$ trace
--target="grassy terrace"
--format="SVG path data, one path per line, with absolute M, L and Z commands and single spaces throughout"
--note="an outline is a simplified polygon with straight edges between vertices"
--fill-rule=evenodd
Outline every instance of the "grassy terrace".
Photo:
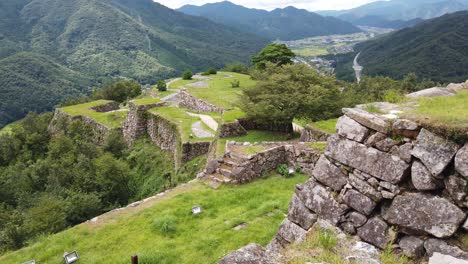
M 239 95 L 242 87 L 251 87 L 255 85 L 255 81 L 248 75 L 229 72 L 219 72 L 215 75 L 205 76 L 210 79 L 200 80 L 195 79 L 191 80 L 180 80 L 174 83 L 169 87 L 172 89 L 179 89 L 185 87 L 188 91 L 188 92 L 197 97 L 220 107 L 228 109 L 235 107 Z M 238 79 L 240 82 L 240 88 L 232 88 L 231 82 Z M 186 85 L 192 83 L 198 83 L 201 85 L 192 86 Z
M 76 249 L 80 256 L 80 263 L 92 264 L 103 263 L 121 264 L 129 263 L 131 255 L 138 254 L 140 263 L 215 263 L 226 254 L 251 242 L 259 243 L 265 245 L 272 239 L 284 217 L 296 184 L 305 182 L 308 177 L 300 175 L 287 179 L 274 175 L 266 179 L 262 179 L 247 185 L 235 186 L 224 186 L 216 190 L 197 182 L 178 187 L 167 195 L 134 208 L 127 209 L 108 216 L 100 217 L 98 223 L 85 223 L 55 235 L 45 237 L 26 248 L 0 257 L 0 263 L 22 263 L 33 258 L 40 264 L 55 264 L 63 262 L 62 254 Z M 202 205 L 203 213 L 197 216 L 192 215 L 190 211 L 193 205 Z M 242 223 L 247 223 L 246 227 L 237 231 L 232 228 Z
M 166 106 L 168 107 L 157 107 L 150 110 L 150 112 L 159 115 L 165 119 L 169 120 L 178 125 L 179 131 L 181 135 L 182 141 L 186 142 L 209 141 L 213 139 L 209 138 L 202 138 L 202 139 L 194 137 L 195 138 L 190 138 L 190 134 L 192 134 L 192 125 L 196 122 L 200 121 L 200 118 L 191 116 L 187 114 L 188 109 L 176 107 L 172 107 Z M 220 114 L 216 113 L 202 113 L 211 116 L 216 120 L 220 120 Z M 215 131 L 213 131 L 206 126 L 203 126 L 203 122 L 202 125 L 204 129 L 211 132 L 215 135 Z
M 335 128 L 337 123 L 338 119 L 332 119 L 314 122 L 309 121 L 311 120 L 301 118 L 301 119 L 298 118 L 293 121 L 303 127 L 305 127 L 306 125 L 310 125 L 312 127 L 317 129 L 331 134 L 335 134 L 336 132 Z
M 146 105 L 158 103 L 162 102 L 160 98 L 156 98 L 146 97 L 145 98 L 141 98 L 132 100 L 132 102 L 133 102 L 139 105 Z
M 86 116 L 93 119 L 98 122 L 110 128 L 117 128 L 121 126 L 127 115 L 127 110 L 118 111 L 114 112 L 96 112 L 90 108 L 110 103 L 112 101 L 104 100 L 98 100 L 92 102 L 60 108 L 63 111 L 73 116 Z
M 460 91 L 457 95 L 445 97 L 422 98 L 417 101 L 417 107 L 403 114 L 407 117 L 419 121 L 423 126 L 427 126 L 435 129 L 461 140 L 468 140 L 468 91 Z

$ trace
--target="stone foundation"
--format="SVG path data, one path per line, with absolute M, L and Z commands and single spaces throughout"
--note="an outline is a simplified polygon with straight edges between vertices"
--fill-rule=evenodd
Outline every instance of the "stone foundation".
M 240 136 L 247 135 L 247 130 L 242 126 L 238 120 L 235 121 L 230 123 L 226 123 L 222 124 L 220 129 L 219 136 L 221 138 L 235 137 Z
M 320 142 L 327 141 L 330 136 L 332 136 L 331 134 L 324 132 L 307 125 L 301 132 L 300 142 Z
M 119 103 L 113 101 L 106 104 L 96 106 L 91 108 L 93 110 L 96 112 L 108 112 L 112 111 L 117 110 L 120 108 L 119 105 Z
M 223 113 L 224 109 L 223 109 L 205 101 L 194 96 L 188 93 L 185 89 L 181 89 L 178 94 L 179 104 L 179 106 L 187 108 L 197 112 L 214 112 Z
M 125 122 L 123 128 L 123 132 L 124 138 L 128 145 L 132 146 L 136 139 L 140 136 L 146 134 L 148 110 L 158 106 L 162 106 L 166 104 L 164 102 L 146 105 L 139 105 L 133 102 L 129 102 L 129 111 Z

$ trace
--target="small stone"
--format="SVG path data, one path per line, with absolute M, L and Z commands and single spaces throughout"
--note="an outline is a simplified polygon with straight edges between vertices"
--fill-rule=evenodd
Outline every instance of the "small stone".
M 400 192 L 400 191 L 399 187 L 388 182 L 382 181 L 378 184 L 385 189 L 390 191 L 391 192 L 395 194 L 399 194 Z
M 365 145 L 369 147 L 373 147 L 379 142 L 387 138 L 387 135 L 383 133 L 379 132 L 377 132 L 368 138 L 365 144 Z
M 356 230 L 353 224 L 349 222 L 344 222 L 340 224 L 341 229 L 345 232 L 351 235 L 355 235 L 356 234 Z
M 386 199 L 390 199 L 390 200 L 394 198 L 397 195 L 395 194 L 394 193 L 383 190 L 381 192 L 383 198 Z
M 271 259 L 264 248 L 257 244 L 250 244 L 246 246 L 229 254 L 217 263 L 220 264 L 250 264 L 254 263 L 263 264 L 276 264 L 277 262 Z
M 364 225 L 367 221 L 367 217 L 357 212 L 353 212 L 355 211 L 348 213 L 346 216 L 347 221 L 348 221 L 352 223 L 354 227 L 360 227 Z
M 214 159 L 210 161 L 209 161 L 206 167 L 206 172 L 207 174 L 211 174 L 215 173 L 218 168 L 219 168 L 220 164 L 218 160 Z
M 373 187 L 365 181 L 362 180 L 358 178 L 353 174 L 349 174 L 349 183 L 361 193 L 365 195 L 370 198 L 376 202 L 379 202 L 382 198 L 382 196 L 380 192 L 379 192 Z
M 414 161 L 411 170 L 411 176 L 412 182 L 414 186 L 417 190 L 425 191 L 430 190 L 435 190 L 443 187 L 443 183 L 444 182 L 439 179 L 434 178 L 431 173 L 421 162 L 417 161 Z
M 425 129 L 422 129 L 416 140 L 415 145 L 411 153 L 415 157 L 419 158 L 424 165 L 431 171 L 432 175 L 436 176 L 442 173 L 443 171 L 450 162 L 457 152 L 460 147 L 456 144 L 452 142 L 434 134 Z
M 387 152 L 391 150 L 392 148 L 398 144 L 398 142 L 390 138 L 385 138 L 385 139 L 380 141 L 375 144 L 376 148 L 382 151 Z
M 366 224 L 359 228 L 358 229 L 358 235 L 361 239 L 378 247 L 382 249 L 386 248 L 389 242 L 390 242 L 390 238 L 388 232 L 388 226 L 383 220 L 378 217 L 375 217 L 368 220 Z
M 285 219 L 282 223 L 278 231 L 277 236 L 279 236 L 283 239 L 289 243 L 299 242 L 303 241 L 306 235 L 306 230 L 305 230 L 299 226 L 292 222 L 287 219 Z
M 406 256 L 411 258 L 424 256 L 425 252 L 424 245 L 424 240 L 414 236 L 405 236 L 400 240 L 399 245 L 403 252 Z
M 468 218 L 464 223 L 462 227 L 465 231 L 468 231 Z
M 405 137 L 415 139 L 418 135 L 419 131 L 419 127 L 418 124 L 413 121 L 405 119 L 397 119 L 393 124 L 392 129 L 395 134 L 401 135 Z
M 338 135 L 339 135 L 358 142 L 363 142 L 366 137 L 367 137 L 369 133 L 369 129 L 363 126 L 357 122 L 350 118 L 346 116 L 343 116 L 339 118 L 337 123 L 336 128 Z
M 367 181 L 372 187 L 377 188 L 378 188 L 379 185 L 379 181 L 376 179 L 372 177 L 373 178 L 369 178 Z
M 325 185 L 330 187 L 335 191 L 341 190 L 346 183 L 347 179 L 346 175 L 336 166 L 329 161 L 323 154 L 318 161 L 312 173 L 313 176 L 320 182 Z
M 352 189 L 347 191 L 346 192 L 343 197 L 343 201 L 348 205 L 357 211 L 361 213 L 366 215 L 370 215 L 375 207 L 377 205 L 376 204 L 373 200 L 366 196 L 355 190 Z
M 446 242 L 443 240 L 430 238 L 425 241 L 424 246 L 428 255 L 432 257 L 435 252 L 441 253 L 445 255 L 449 255 L 453 257 L 458 258 L 465 260 L 468 260 L 468 253 L 455 246 L 450 245 Z
M 467 178 L 468 178 L 468 143 L 466 143 L 457 153 L 455 159 L 455 169 L 463 176 Z
M 451 255 L 446 255 L 435 252 L 432 257 L 429 258 L 429 263 L 427 264 L 468 264 L 468 261 L 450 256 Z
M 403 145 L 398 147 L 399 146 L 394 146 L 390 152 L 393 155 L 395 155 L 399 157 L 406 162 L 409 163 L 411 162 L 412 158 L 411 152 L 413 148 L 413 146 L 411 143 L 407 143 Z
M 446 190 L 452 199 L 458 203 L 462 203 L 467 196 L 466 189 L 467 191 L 467 180 L 464 179 L 455 175 L 451 175 L 445 179 L 445 186 Z

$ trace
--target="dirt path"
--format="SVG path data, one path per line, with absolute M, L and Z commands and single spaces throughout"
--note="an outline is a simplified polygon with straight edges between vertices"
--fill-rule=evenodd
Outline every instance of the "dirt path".
M 214 134 L 204 129 L 202 125 L 201 121 L 196 121 L 198 122 L 193 123 L 192 127 L 192 131 L 194 135 L 198 138 L 209 138 L 214 137 Z
M 185 112 L 190 116 L 195 117 L 199 117 L 204 124 L 208 126 L 208 127 L 214 131 L 217 131 L 218 129 L 218 124 L 211 116 L 200 114 L 196 114 L 188 112 Z

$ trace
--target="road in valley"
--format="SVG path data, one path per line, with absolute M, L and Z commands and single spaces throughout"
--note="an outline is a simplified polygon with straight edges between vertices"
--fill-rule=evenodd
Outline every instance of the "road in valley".
M 362 52 L 359 52 L 354 59 L 353 64 L 353 69 L 354 69 L 357 82 L 359 83 L 361 79 L 363 67 L 358 63 L 358 59 L 361 53 Z

